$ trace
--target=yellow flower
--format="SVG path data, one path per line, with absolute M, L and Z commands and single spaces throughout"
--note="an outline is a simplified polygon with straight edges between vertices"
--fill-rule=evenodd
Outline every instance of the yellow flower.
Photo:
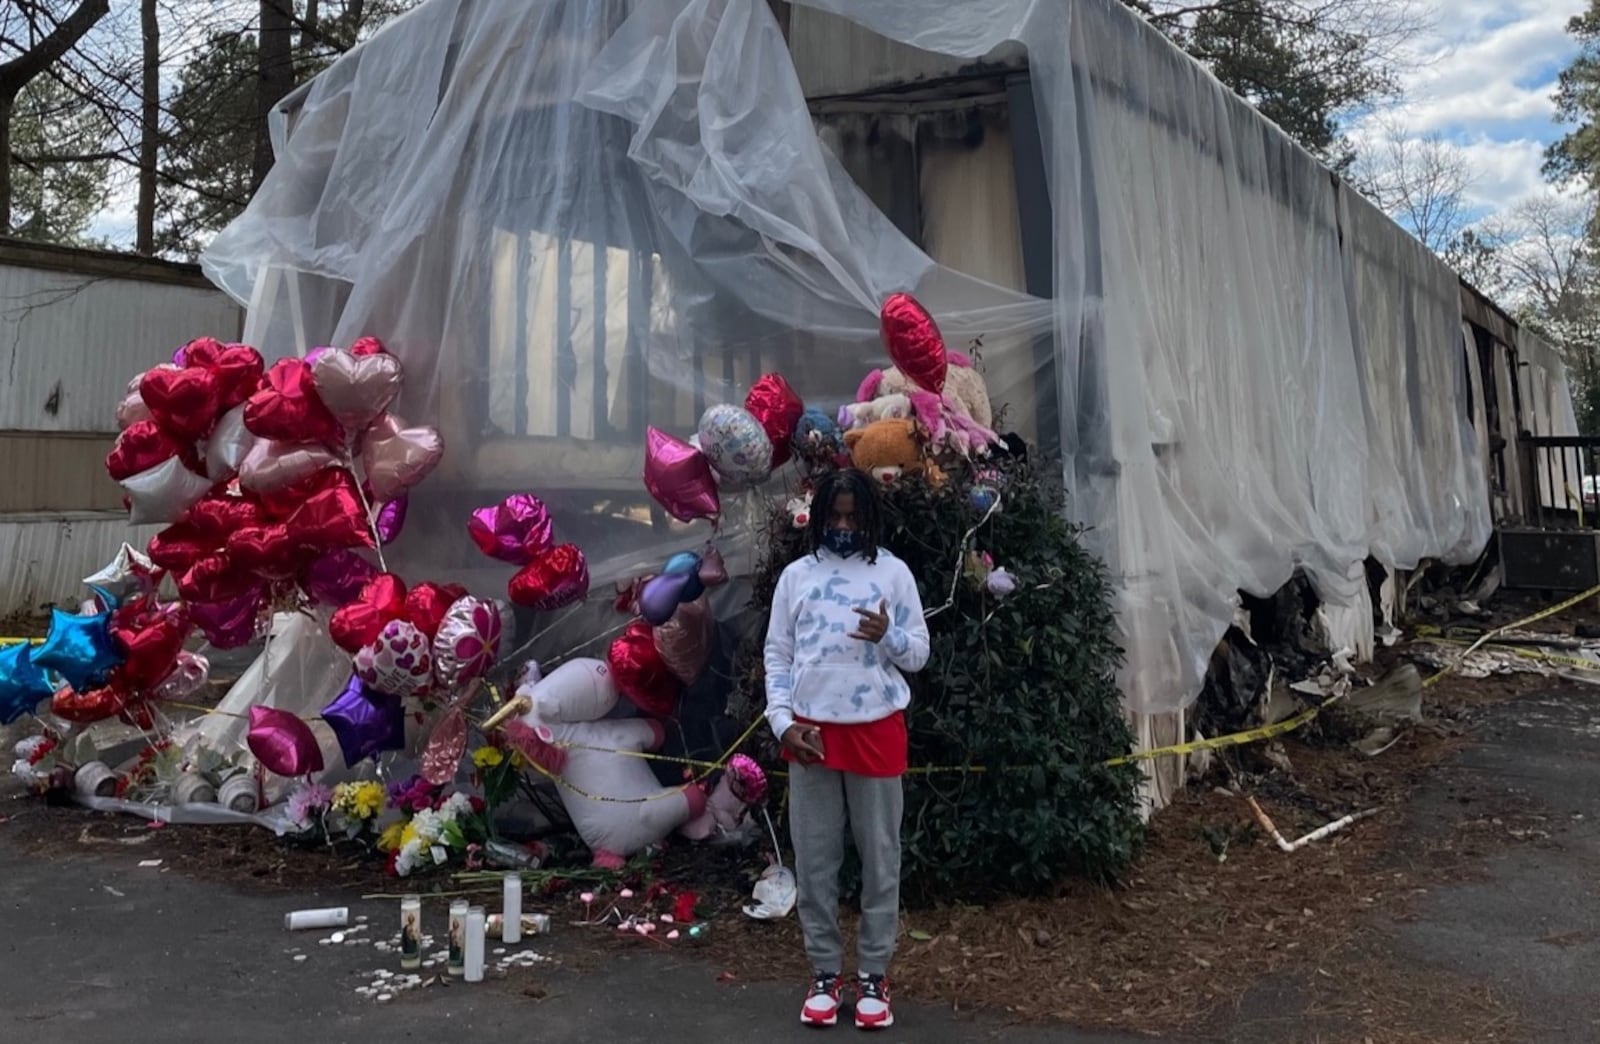
M 504 756 L 501 750 L 492 746 L 483 746 L 473 751 L 472 758 L 473 764 L 480 770 L 497 766 L 502 763 Z
M 385 794 L 382 784 L 372 781 L 356 783 L 344 783 L 335 788 L 333 803 L 335 809 L 362 821 L 371 818 L 381 811 L 385 802 Z
M 417 830 L 413 822 L 408 819 L 405 823 L 400 835 L 398 848 L 403 847 L 410 842 L 417 839 L 418 835 Z
M 357 786 L 354 800 L 356 817 L 363 819 L 372 818 L 382 811 L 385 803 L 385 791 L 383 785 L 375 781 L 363 782 Z
M 378 840 L 379 849 L 386 852 L 398 850 L 402 846 L 404 832 L 409 823 L 405 821 L 396 821 L 383 831 Z

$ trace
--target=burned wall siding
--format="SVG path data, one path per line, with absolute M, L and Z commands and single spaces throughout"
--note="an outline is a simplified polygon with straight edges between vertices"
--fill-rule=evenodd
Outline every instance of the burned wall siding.
M 1026 51 L 1020 44 L 1004 44 L 976 62 L 937 54 L 892 41 L 838 15 L 806 6 L 793 6 L 788 37 L 797 70 L 807 98 L 847 97 L 884 90 L 902 91 L 949 80 L 1026 68 Z

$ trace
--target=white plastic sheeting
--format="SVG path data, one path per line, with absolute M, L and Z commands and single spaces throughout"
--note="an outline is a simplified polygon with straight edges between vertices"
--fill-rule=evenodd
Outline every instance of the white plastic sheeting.
M 911 289 L 936 313 L 953 347 L 982 334 L 993 396 L 1029 424 L 1038 415 L 1037 386 L 1058 390 L 1071 508 L 1118 579 L 1129 707 L 1146 713 L 1180 708 L 1197 694 L 1208 655 L 1232 618 L 1237 588 L 1268 594 L 1302 566 L 1331 604 L 1360 606 L 1364 557 L 1407 569 L 1423 556 L 1472 557 L 1490 531 L 1483 471 L 1468 419 L 1459 309 L 1450 272 L 1144 24 L 1111 0 L 801 0 L 923 49 L 975 59 L 1010 39 L 1027 46 L 1051 182 L 1055 296 L 1036 300 L 936 265 L 876 210 L 817 139 L 786 45 L 763 0 L 431 0 L 323 74 L 275 130 L 279 161 L 247 213 L 215 241 L 204 263 L 218 283 L 252 306 L 248 336 L 277 353 L 376 333 L 407 363 L 406 416 L 437 420 L 452 445 L 446 475 L 420 488 L 416 501 L 457 515 L 510 485 L 544 494 L 569 537 L 585 544 L 601 581 L 656 557 L 684 535 L 646 522 L 637 477 L 645 423 L 686 431 L 703 405 L 738 399 L 760 369 L 782 370 L 811 402 L 837 404 L 878 357 L 875 310 L 887 292 Z M 476 564 L 439 540 L 405 546 L 407 571 L 458 574 Z
M 1579 435 L 1566 367 L 1559 352 L 1550 344 L 1529 331 L 1519 332 L 1520 389 L 1525 428 L 1533 436 L 1574 436 Z M 1595 495 L 1595 464 L 1577 449 L 1541 449 L 1534 453 L 1532 459 L 1541 507 L 1548 509 L 1589 513 L 1594 505 L 1583 498 Z

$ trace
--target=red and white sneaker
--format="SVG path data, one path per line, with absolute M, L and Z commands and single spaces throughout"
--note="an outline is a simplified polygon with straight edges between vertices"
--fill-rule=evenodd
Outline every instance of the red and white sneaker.
M 857 986 L 857 999 L 854 1007 L 856 1028 L 863 1030 L 880 1030 L 892 1027 L 894 1023 L 889 984 L 885 976 L 860 974 Z
M 836 1025 L 841 1001 L 842 982 L 838 974 L 818 972 L 802 1009 L 800 1020 L 803 1025 L 815 1027 L 830 1027 Z

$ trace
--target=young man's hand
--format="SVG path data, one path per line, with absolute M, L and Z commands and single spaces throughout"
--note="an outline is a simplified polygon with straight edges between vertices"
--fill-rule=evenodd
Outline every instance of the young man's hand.
M 849 634 L 850 638 L 876 643 L 881 642 L 889 630 L 889 620 L 887 600 L 883 599 L 877 612 L 859 608 L 853 610 L 861 618 L 857 630 Z
M 803 764 L 815 764 L 824 759 L 824 753 L 821 732 L 816 726 L 797 723 L 788 728 L 781 738 L 782 745 L 796 760 Z

